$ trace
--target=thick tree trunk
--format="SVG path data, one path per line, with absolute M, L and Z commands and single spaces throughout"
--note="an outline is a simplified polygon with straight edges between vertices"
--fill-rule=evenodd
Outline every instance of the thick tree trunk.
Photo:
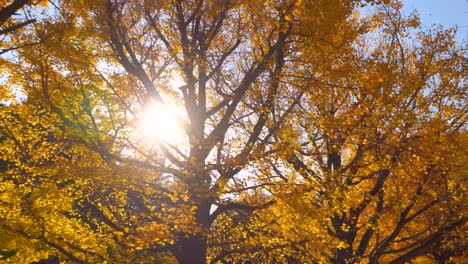
M 187 237 L 181 237 L 176 246 L 175 255 L 180 264 L 205 264 L 207 255 L 207 245 L 206 236 L 205 232 L 194 235 L 190 235 Z M 210 214 L 210 203 L 205 200 L 199 203 L 196 214 L 197 223 L 202 226 L 204 230 L 208 230 L 210 224 L 209 220 Z
M 356 263 L 351 259 L 353 259 L 352 256 L 353 256 L 352 249 L 349 247 L 347 248 L 337 250 L 336 254 L 334 258 L 334 263 Z
M 335 235 L 342 241 L 346 242 L 349 246 L 345 248 L 341 248 L 336 250 L 333 263 L 355 263 L 354 258 L 354 253 L 352 247 L 352 245 L 356 235 L 356 232 L 348 231 L 349 232 L 340 231 L 339 232 L 339 233 Z M 338 222 L 344 223 L 344 221 L 340 221 Z
M 179 240 L 178 252 L 176 253 L 176 257 L 181 264 L 206 264 L 206 257 L 207 249 L 206 238 L 199 234 L 198 235 L 192 236 L 188 238 L 183 238 L 180 242 Z

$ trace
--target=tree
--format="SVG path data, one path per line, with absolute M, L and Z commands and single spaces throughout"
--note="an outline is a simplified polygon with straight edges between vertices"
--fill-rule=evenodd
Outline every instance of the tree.
M 385 19 L 375 16 L 363 20 L 353 13 L 363 1 L 143 1 L 102 0 L 98 1 L 57 1 L 48 18 L 36 23 L 34 33 L 15 32 L 18 41 L 38 42 L 37 46 L 15 50 L 6 70 L 12 77 L 6 79 L 7 87 L 18 87 L 26 100 L 2 106 L 0 134 L 1 187 L 2 199 L 0 227 L 5 235 L 1 243 L 3 258 L 18 262 L 65 260 L 78 263 L 115 262 L 120 263 L 157 262 L 198 263 L 245 260 L 270 261 L 354 261 L 361 257 L 377 262 L 391 249 L 395 260 L 445 252 L 451 257 L 459 249 L 456 244 L 463 219 L 463 185 L 455 185 L 447 192 L 442 182 L 426 180 L 423 172 L 412 182 L 413 171 L 404 171 L 412 154 L 420 156 L 416 169 L 424 168 L 429 178 L 444 172 L 448 181 L 462 175 L 463 158 L 455 144 L 439 149 L 441 158 L 453 153 L 452 165 L 430 162 L 436 156 L 418 150 L 437 140 L 460 143 L 466 138 L 463 114 L 459 106 L 450 106 L 450 102 L 464 102 L 463 93 L 455 82 L 462 80 L 464 53 L 455 49 L 442 30 L 436 40 L 425 36 L 431 45 L 407 50 L 401 35 L 415 21 L 400 19 L 389 8 Z M 176 139 L 148 139 L 139 131 L 146 112 L 154 107 L 161 109 L 171 105 L 182 134 Z M 423 230 L 428 225 L 410 209 L 429 207 L 419 213 L 436 217 L 439 203 L 448 203 L 454 211 L 441 215 L 440 224 L 428 231 Z M 433 77 L 436 71 L 425 58 L 426 54 L 443 69 L 431 87 L 411 81 L 417 74 L 430 69 Z M 398 183 L 416 186 L 416 194 L 408 193 L 408 202 L 397 204 L 396 196 L 401 190 L 388 190 L 392 178 Z M 369 243 L 354 252 L 345 229 L 357 227 L 362 231 L 355 236 Z M 453 242 L 442 249 L 425 251 L 425 243 L 441 242 L 437 232 L 449 232 L 444 238 Z M 395 241 L 412 232 L 424 232 L 403 247 L 395 247 Z M 439 191 L 441 195 L 434 207 L 426 195 L 426 187 Z M 367 46 L 363 37 L 383 37 L 375 46 Z M 408 103 L 408 111 L 404 113 L 394 102 Z M 418 225 L 406 224 L 408 216 L 424 223 Z M 302 218 L 314 222 L 315 230 L 301 223 Z M 375 234 L 388 236 L 387 242 L 375 241 Z M 351 212 L 359 209 L 362 217 L 353 220 Z M 399 212 L 404 226 L 391 216 Z M 322 250 L 324 241 L 336 249 Z M 422 90 L 435 93 L 431 100 Z M 310 248 L 320 244 L 313 256 Z M 388 223 L 379 222 L 384 217 L 390 217 Z M 450 193 L 458 201 L 448 199 Z M 371 225 L 360 227 L 367 220 Z M 330 210 L 319 215 L 318 210 Z
M 403 17 L 399 11 L 400 5 L 394 4 L 382 9 L 368 20 L 367 26 L 376 33 L 375 40 L 365 31 L 359 35 L 359 23 L 354 32 L 346 28 L 330 38 L 330 51 L 317 50 L 314 46 L 306 47 L 304 65 L 314 65 L 320 51 L 330 62 L 317 64 L 325 69 L 318 75 L 310 67 L 304 66 L 305 71 L 295 73 L 304 78 L 309 88 L 293 118 L 277 135 L 276 142 L 281 154 L 262 168 L 264 177 L 270 184 L 269 191 L 281 200 L 266 212 L 259 213 L 257 221 L 261 223 L 274 223 L 267 228 L 251 231 L 253 240 L 267 239 L 292 246 L 278 249 L 269 258 L 292 257 L 300 262 L 325 263 L 404 263 L 415 260 L 424 263 L 462 259 L 465 250 L 466 212 L 466 132 L 466 47 L 457 47 L 453 39 L 453 32 L 436 29 L 428 33 L 408 34 L 419 24 L 416 16 Z M 349 34 L 357 37 L 353 42 L 348 39 Z
M 265 126 L 269 116 L 268 109 L 279 92 L 277 76 L 281 73 L 286 40 L 291 31 L 293 12 L 300 7 L 293 2 L 268 6 L 230 2 L 222 3 L 187 2 L 161 3 L 141 2 L 99 1 L 92 6 L 83 6 L 79 3 L 63 3 L 61 17 L 55 17 L 53 23 L 45 21 L 38 30 L 36 37 L 43 44 L 38 48 L 20 51 L 19 55 L 23 60 L 12 72 L 24 75 L 21 80 L 8 80 L 12 83 L 19 83 L 27 95 L 27 101 L 18 107 L 27 115 L 43 111 L 57 118 L 58 130 L 64 133 L 62 140 L 73 147 L 63 160 L 53 162 L 51 166 L 57 171 L 46 173 L 45 178 L 68 176 L 62 180 L 49 180 L 56 184 L 48 188 L 63 190 L 60 184 L 67 186 L 62 194 L 71 198 L 62 202 L 66 208 L 52 208 L 48 213 L 56 212 L 58 218 L 83 224 L 87 234 L 113 232 L 114 236 L 108 236 L 109 241 L 96 239 L 83 245 L 69 243 L 68 239 L 49 241 L 52 233 L 50 226 L 40 228 L 39 236 L 24 234 L 28 240 L 40 240 L 60 254 L 73 261 L 91 261 L 105 258 L 107 253 L 114 258 L 116 249 L 124 239 L 139 258 L 142 250 L 167 247 L 182 262 L 202 263 L 206 261 L 206 234 L 214 219 L 212 215 L 218 215 L 229 208 L 230 204 L 223 204 L 223 188 L 250 160 L 251 153 L 261 147 L 263 138 L 272 136 Z M 157 87 L 177 70 L 186 83 L 175 98 L 183 102 L 186 109 L 186 130 L 187 144 L 174 147 L 170 144 L 161 144 L 155 148 L 137 140 L 132 123 L 136 122 L 135 109 L 142 108 L 153 100 L 160 104 L 174 96 L 172 91 Z M 16 137 L 5 132 L 7 145 L 12 146 L 4 155 L 12 170 L 31 166 L 31 161 L 19 158 L 26 154 L 18 152 L 18 158 L 8 157 L 8 153 L 23 145 Z M 253 106 L 263 111 L 242 116 L 242 108 L 247 109 L 255 94 L 254 89 L 267 91 L 267 97 Z M 171 182 L 169 190 L 163 186 L 157 189 L 168 173 Z M 121 63 L 129 75 L 121 77 L 117 75 L 122 73 L 115 62 Z M 115 70 L 104 71 L 99 63 L 115 66 Z M 96 52 L 93 48 L 108 40 L 112 46 L 104 46 Z M 57 151 L 39 150 L 56 157 Z M 22 135 L 27 142 L 35 132 Z M 234 130 L 245 130 L 244 135 L 234 135 Z M 210 215 L 210 209 L 215 203 L 219 208 Z M 269 35 L 258 35 L 253 32 L 260 29 Z M 23 210 L 18 219 L 29 218 Z M 128 259 L 131 253 L 126 252 L 121 257 Z M 153 13 L 147 11 L 146 6 L 154 7 Z M 32 176 L 23 172 L 21 176 L 27 179 Z M 128 177 L 134 177 L 135 182 L 130 184 Z M 269 10 L 269 14 L 261 14 L 261 10 Z M 26 105 L 34 109 L 27 113 Z M 5 172 L 5 184 L 10 180 Z M 53 218 L 49 216 L 46 222 L 50 224 Z M 6 130 L 15 125 L 5 124 Z M 27 200 L 31 193 L 22 195 Z M 248 120 L 250 127 L 243 127 Z M 143 240 L 151 235 L 151 241 Z M 139 237 L 139 245 L 133 237 Z M 215 149 L 216 155 L 210 154 Z

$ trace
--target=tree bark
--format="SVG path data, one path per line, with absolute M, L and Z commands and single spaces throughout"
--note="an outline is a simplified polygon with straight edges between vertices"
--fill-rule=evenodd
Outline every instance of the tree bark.
M 206 238 L 199 234 L 184 238 L 179 242 L 179 244 L 176 255 L 177 260 L 182 264 L 206 264 L 206 257 L 207 249 Z
M 206 264 L 207 248 L 207 241 L 206 236 L 199 232 L 200 233 L 195 234 L 191 234 L 186 237 L 184 233 L 179 240 L 176 245 L 174 254 L 180 264 Z M 199 204 L 196 211 L 196 216 L 197 224 L 201 226 L 204 229 L 208 229 L 210 225 L 210 211 L 209 211 L 211 204 L 206 200 L 202 200 Z

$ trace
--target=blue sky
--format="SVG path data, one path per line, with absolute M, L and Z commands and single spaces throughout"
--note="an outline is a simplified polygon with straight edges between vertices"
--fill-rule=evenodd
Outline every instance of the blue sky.
M 402 0 L 404 7 L 404 12 L 416 9 L 419 12 L 421 20 L 423 26 L 429 27 L 430 23 L 441 24 L 447 27 L 453 27 L 458 24 L 457 40 L 460 42 L 468 40 L 468 0 Z

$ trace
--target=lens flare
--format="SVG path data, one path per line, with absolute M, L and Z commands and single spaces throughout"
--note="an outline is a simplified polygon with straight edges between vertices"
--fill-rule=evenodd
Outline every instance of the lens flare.
M 144 110 L 143 116 L 140 120 L 139 124 L 139 128 L 142 134 L 147 141 L 154 143 L 166 142 L 167 143 L 175 143 L 181 136 L 181 125 L 178 120 L 179 120 L 176 109 L 165 104 L 159 103 L 160 102 L 151 101 Z

